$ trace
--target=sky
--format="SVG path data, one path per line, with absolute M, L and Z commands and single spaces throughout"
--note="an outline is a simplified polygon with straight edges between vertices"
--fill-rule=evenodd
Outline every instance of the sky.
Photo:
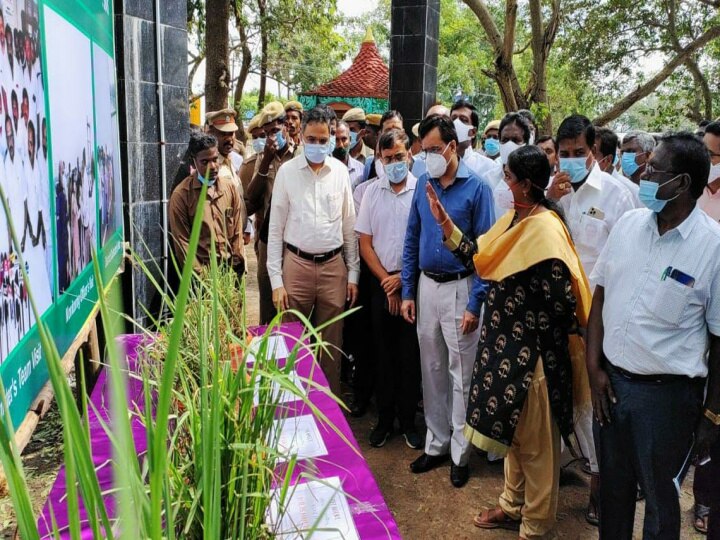
M 338 11 L 348 17 L 354 17 L 374 9 L 377 5 L 377 0 L 337 0 Z

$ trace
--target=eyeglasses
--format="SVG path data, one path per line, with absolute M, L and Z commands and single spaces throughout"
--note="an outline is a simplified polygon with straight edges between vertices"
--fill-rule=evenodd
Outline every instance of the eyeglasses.
M 645 171 L 643 175 L 644 176 L 650 177 L 655 174 L 684 174 L 677 171 L 667 170 L 663 170 L 657 169 L 648 163 L 646 167 Z
M 449 145 L 449 143 L 444 147 L 436 146 L 425 149 L 422 149 L 422 152 L 426 154 L 444 154 Z

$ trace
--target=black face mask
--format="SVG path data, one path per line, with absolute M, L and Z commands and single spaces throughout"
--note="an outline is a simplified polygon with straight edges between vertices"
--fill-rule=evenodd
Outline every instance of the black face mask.
M 341 161 L 343 161 L 346 159 L 349 152 L 349 147 L 344 148 L 336 147 L 333 151 L 333 157 Z

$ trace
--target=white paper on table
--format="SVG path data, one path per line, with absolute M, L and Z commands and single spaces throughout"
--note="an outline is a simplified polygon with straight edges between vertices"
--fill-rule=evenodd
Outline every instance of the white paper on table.
M 298 460 L 326 456 L 328 452 L 314 417 L 309 414 L 296 417 L 281 419 L 275 421 L 272 433 L 277 435 L 277 447 L 281 456 L 280 461 L 286 461 L 291 455 L 297 455 Z
M 300 396 L 287 389 L 281 387 L 277 381 L 273 381 L 271 384 L 271 392 L 269 402 L 274 403 L 285 403 L 295 401 L 302 399 L 301 396 L 306 396 L 307 392 L 298 375 L 296 372 L 292 371 L 288 376 L 290 382 L 299 390 Z M 259 405 L 259 389 L 262 382 L 269 379 L 257 377 L 254 398 L 254 405 Z
M 287 347 L 285 336 L 273 334 L 267 338 L 260 336 L 256 336 L 251 339 L 246 354 L 246 363 L 253 363 L 259 351 L 264 338 L 266 340 L 265 358 L 273 358 L 276 360 L 286 359 L 289 355 L 289 351 Z
M 285 513 L 279 517 L 278 489 L 274 492 L 269 511 L 269 521 L 277 538 L 283 540 L 298 540 L 310 538 L 314 540 L 359 540 L 359 536 L 352 517 L 346 496 L 342 491 L 342 486 L 339 477 L 333 477 L 318 481 L 312 481 L 289 488 L 285 508 Z

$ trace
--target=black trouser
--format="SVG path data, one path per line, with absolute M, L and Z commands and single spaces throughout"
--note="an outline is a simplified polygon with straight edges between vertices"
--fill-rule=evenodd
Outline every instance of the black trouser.
M 611 408 L 611 422 L 602 427 L 595 423 L 595 434 L 601 478 L 600 497 L 600 540 L 632 540 L 638 483 L 644 489 L 646 499 L 643 540 L 678 540 L 680 533 L 680 513 L 679 496 L 673 481 L 688 456 L 702 406 L 704 379 L 679 378 L 670 382 L 655 383 L 632 380 L 608 365 L 608 373 L 617 401 Z
M 355 371 L 350 382 L 353 388 L 355 401 L 362 405 L 366 405 L 372 397 L 374 382 L 374 359 L 372 353 L 372 344 L 368 334 L 371 324 L 370 304 L 371 294 L 371 280 L 375 279 L 366 265 L 361 261 L 361 272 L 358 287 L 359 294 L 356 304 L 360 309 L 344 319 L 343 334 L 343 356 L 344 364 L 342 368 L 345 372 L 343 379 L 348 380 L 347 370 L 351 368 Z M 347 362 L 347 356 L 352 356 L 354 361 L 351 366 Z
M 703 467 L 703 474 L 707 476 L 708 485 L 709 489 L 706 491 L 707 499 L 707 504 L 710 508 L 708 524 L 708 540 L 720 540 L 720 441 L 716 441 L 711 451 L 711 462 Z
M 402 432 L 415 429 L 415 413 L 419 397 L 420 379 L 420 363 L 417 331 L 415 326 L 406 322 L 401 315 L 393 316 L 389 313 L 386 295 L 378 280 L 373 277 L 371 307 L 373 342 L 375 349 L 377 378 L 376 379 L 376 397 L 378 412 L 378 425 L 391 430 L 397 415 Z

